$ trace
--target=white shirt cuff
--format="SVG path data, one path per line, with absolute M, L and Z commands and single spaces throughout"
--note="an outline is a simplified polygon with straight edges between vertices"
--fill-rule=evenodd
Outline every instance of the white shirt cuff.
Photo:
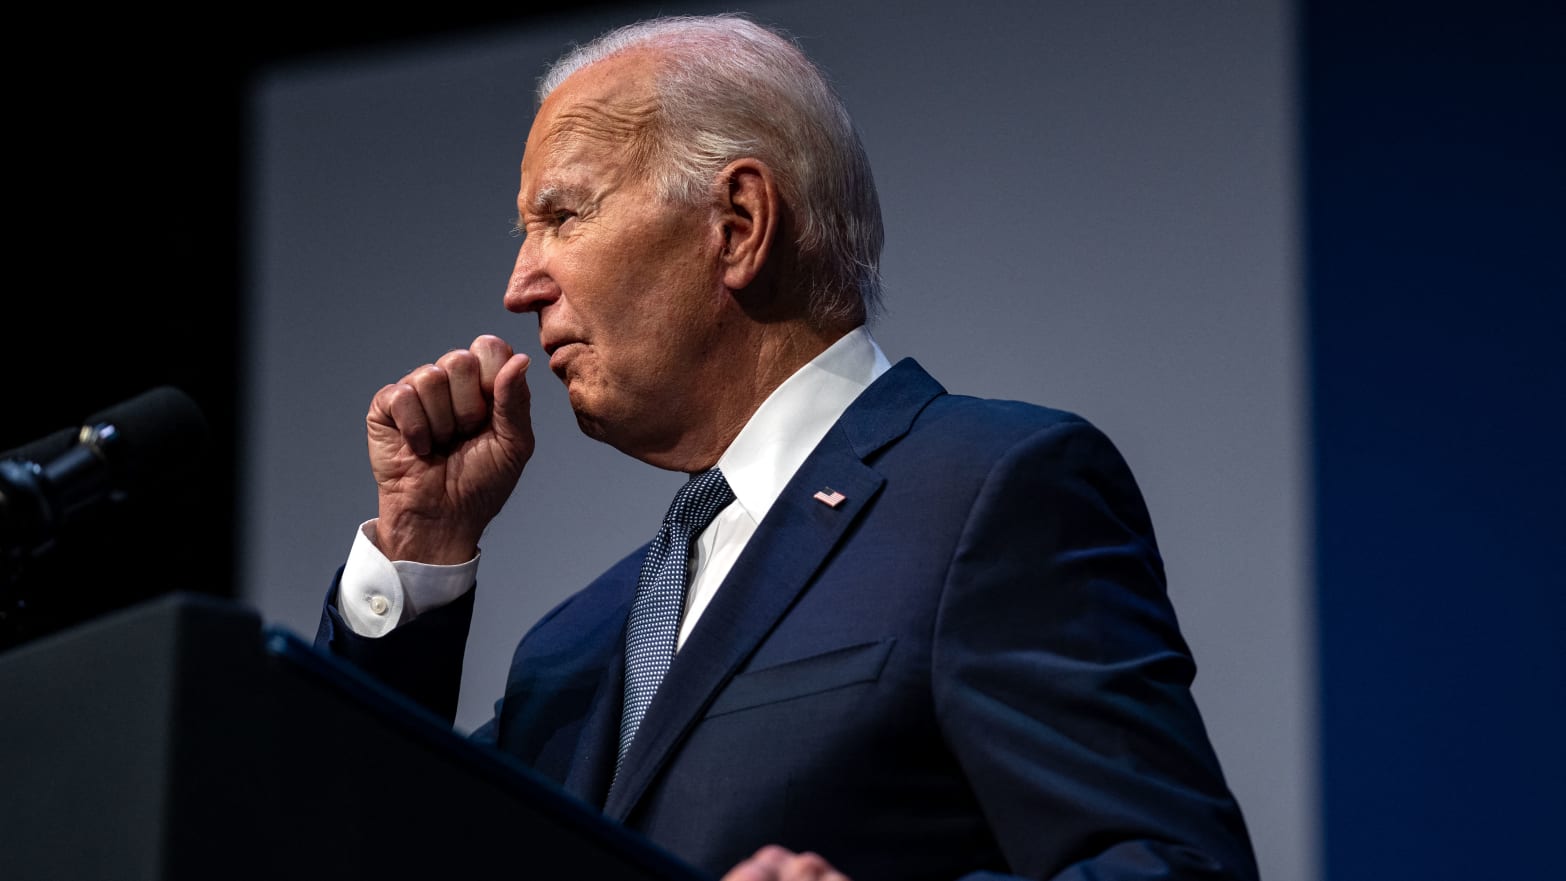
M 373 542 L 376 519 L 370 519 L 359 527 L 339 584 L 338 611 L 352 630 L 360 636 L 377 638 L 412 620 L 420 613 L 438 608 L 455 600 L 473 587 L 481 554 L 462 564 L 438 565 L 389 560 Z

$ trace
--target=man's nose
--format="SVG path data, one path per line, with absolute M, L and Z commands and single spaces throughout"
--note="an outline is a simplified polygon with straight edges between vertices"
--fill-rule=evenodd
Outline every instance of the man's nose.
M 524 241 L 519 251 L 503 300 L 505 309 L 514 313 L 537 312 L 559 297 L 559 289 L 545 269 L 537 251 L 530 241 Z

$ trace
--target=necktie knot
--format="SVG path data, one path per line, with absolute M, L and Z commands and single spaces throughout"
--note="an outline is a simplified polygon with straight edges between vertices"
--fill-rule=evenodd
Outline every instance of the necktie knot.
M 721 471 L 715 467 L 694 475 L 678 491 L 664 518 L 665 524 L 688 535 L 694 535 L 704 530 L 721 510 L 736 499 Z

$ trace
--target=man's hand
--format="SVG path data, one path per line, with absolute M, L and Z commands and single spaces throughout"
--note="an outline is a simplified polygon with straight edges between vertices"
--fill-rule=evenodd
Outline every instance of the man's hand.
M 535 446 L 530 417 L 530 393 L 524 376 L 530 360 L 496 336 L 477 337 L 469 349 L 451 351 L 432 364 L 421 366 L 376 393 L 366 418 L 370 464 L 380 493 L 376 543 L 390 559 L 439 564 L 463 563 L 475 556 L 481 533 L 507 500 Z
M 725 875 L 722 881 L 850 881 L 847 877 L 838 872 L 819 855 L 811 853 L 796 854 L 777 845 L 768 845 Z

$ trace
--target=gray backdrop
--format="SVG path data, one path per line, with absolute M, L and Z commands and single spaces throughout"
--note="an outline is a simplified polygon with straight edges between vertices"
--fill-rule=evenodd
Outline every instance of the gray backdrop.
M 913 354 L 952 391 L 1037 402 L 1078 411 L 1109 432 L 1137 473 L 1156 524 L 1176 606 L 1200 668 L 1195 694 L 1254 836 L 1264 877 L 1278 881 L 1316 878 L 1315 737 L 1296 201 L 1291 9 L 1280 0 L 1258 2 L 930 3 L 809 2 L 751 4 L 756 18 L 788 28 L 833 77 L 855 116 L 875 167 L 889 234 L 884 266 L 889 311 L 874 333 L 891 359 Z M 720 11 L 703 3 L 550 18 L 533 26 L 293 64 L 270 71 L 255 84 L 254 232 L 243 592 L 271 621 L 313 634 L 321 594 L 375 500 L 365 458 L 363 415 L 375 390 L 417 365 L 492 331 L 540 359 L 535 319 L 503 312 L 500 299 L 519 242 L 508 234 L 536 76 L 570 43 L 653 12 Z M 532 371 L 538 450 L 510 505 L 488 532 L 458 724 L 466 730 L 488 718 L 516 639 L 536 617 L 651 535 L 682 476 L 654 470 L 579 436 L 557 380 Z

